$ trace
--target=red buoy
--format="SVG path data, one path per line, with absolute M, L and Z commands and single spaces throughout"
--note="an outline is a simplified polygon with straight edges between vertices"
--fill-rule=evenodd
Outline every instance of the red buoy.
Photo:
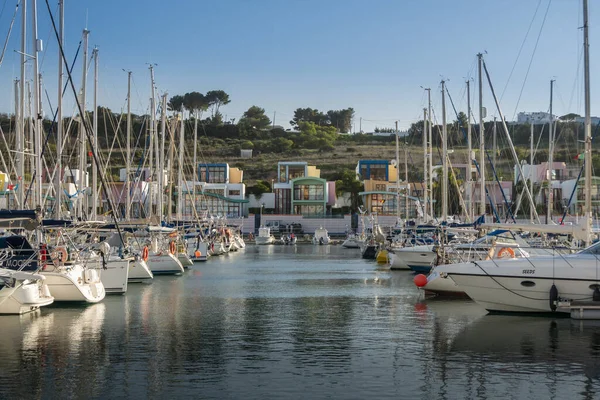
M 423 287 L 428 283 L 427 278 L 426 276 L 422 274 L 419 274 L 414 277 L 414 282 L 417 287 Z

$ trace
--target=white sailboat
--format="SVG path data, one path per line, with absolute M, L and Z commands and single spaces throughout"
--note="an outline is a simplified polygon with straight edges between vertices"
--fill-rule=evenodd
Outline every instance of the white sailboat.
M 263 227 L 265 226 L 258 228 L 258 234 L 255 239 L 255 243 L 258 245 L 264 245 L 271 244 L 275 242 L 275 240 L 274 236 L 270 233 L 270 228 L 268 227 Z
M 45 279 L 43 275 L 0 268 L 0 314 L 23 314 L 37 310 L 41 307 L 49 305 L 53 303 L 54 299 L 50 293 L 48 286 L 44 283 Z

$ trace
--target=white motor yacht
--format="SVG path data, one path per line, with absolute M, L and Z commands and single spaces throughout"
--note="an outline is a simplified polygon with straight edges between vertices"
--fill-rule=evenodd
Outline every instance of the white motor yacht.
M 263 245 L 272 244 L 276 241 L 275 240 L 274 236 L 270 233 L 270 228 L 268 227 L 260 227 L 258 230 L 258 234 L 255 239 L 256 244 L 259 245 Z
M 561 312 L 570 313 L 570 302 L 592 300 L 595 289 L 600 287 L 600 243 L 597 243 L 577 253 L 564 255 L 559 253 L 550 256 L 493 259 L 438 266 L 436 269 L 439 274 L 447 274 L 468 296 L 491 312 L 525 312 L 530 313 Z
M 329 244 L 331 240 L 328 234 L 328 233 L 327 229 L 321 226 L 315 230 L 315 233 L 312 240 L 313 244 L 325 245 Z

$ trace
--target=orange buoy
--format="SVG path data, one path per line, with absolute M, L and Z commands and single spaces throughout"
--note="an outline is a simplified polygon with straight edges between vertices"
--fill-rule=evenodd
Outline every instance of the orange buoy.
M 171 254 L 176 254 L 176 245 L 174 241 L 171 241 L 169 245 L 169 250 Z
M 420 288 L 423 287 L 428 283 L 427 278 L 424 274 L 419 274 L 414 277 L 414 282 L 416 286 Z
M 194 254 L 196 258 L 200 258 L 202 255 L 202 253 L 198 250 L 196 250 Z
M 147 246 L 145 246 L 142 251 L 142 259 L 145 261 L 147 261 L 149 256 L 149 250 Z
M 515 253 L 513 249 L 509 247 L 504 247 L 500 249 L 497 255 L 497 258 L 504 258 L 502 257 L 506 254 L 508 254 L 510 258 L 515 258 Z

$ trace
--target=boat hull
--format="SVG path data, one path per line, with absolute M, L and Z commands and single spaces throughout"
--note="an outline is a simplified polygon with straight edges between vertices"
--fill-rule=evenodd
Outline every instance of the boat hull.
M 48 287 L 43 283 L 35 281 L 18 281 L 14 287 L 4 286 L 0 288 L 0 315 L 20 315 L 38 310 L 41 307 L 49 305 L 53 303 L 54 299 L 50 294 Z
M 151 281 L 153 279 L 153 275 L 148 266 L 146 262 L 141 259 L 136 258 L 136 260 L 129 263 L 129 267 L 128 282 L 131 283 L 138 283 Z
M 46 277 L 45 281 L 51 293 L 54 298 L 55 302 L 78 302 L 97 303 L 104 299 L 106 292 L 98 273 L 95 269 L 87 269 L 77 264 L 66 267 L 58 267 L 51 271 L 47 270 L 40 272 Z
M 147 261 L 148 266 L 153 274 L 154 275 L 180 274 L 184 272 L 184 268 L 177 258 L 173 255 L 169 253 L 165 254 L 155 254 L 150 256 Z

